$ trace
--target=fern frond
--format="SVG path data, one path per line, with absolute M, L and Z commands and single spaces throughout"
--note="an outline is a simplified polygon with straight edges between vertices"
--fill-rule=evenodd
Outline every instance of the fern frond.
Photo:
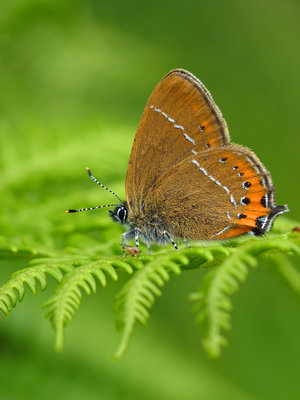
M 235 292 L 238 288 L 239 283 L 245 280 L 247 273 L 247 265 L 255 267 L 257 263 L 254 257 L 244 253 L 243 251 L 236 251 L 226 258 L 218 267 L 214 267 L 203 279 L 202 283 L 197 293 L 193 294 L 192 299 L 196 301 L 195 311 L 197 312 L 196 322 L 200 324 L 205 338 L 203 342 L 205 348 L 210 355 L 216 357 L 219 355 L 221 346 L 226 344 L 226 340 L 221 333 L 221 329 L 230 329 L 230 316 L 229 312 L 232 308 L 232 304 L 229 296 Z
M 179 274 L 181 271 L 180 265 L 187 265 L 189 261 L 185 254 L 166 254 L 153 257 L 140 257 L 140 262 L 144 261 L 144 266 L 138 271 L 135 274 L 124 286 L 120 293 L 116 297 L 115 305 L 116 317 L 116 325 L 118 329 L 122 330 L 121 338 L 117 349 L 113 358 L 119 359 L 124 353 L 128 345 L 135 323 L 139 322 L 146 326 L 149 315 L 148 310 L 152 307 L 156 297 L 161 295 L 161 289 L 170 278 L 170 274 Z
M 32 246 L 18 245 L 12 242 L 1 236 L 0 237 L 0 258 L 25 258 L 32 259 L 38 257 L 48 257 L 53 256 L 53 252 L 46 250 L 40 246 L 36 248 Z
M 208 247 L 196 247 L 190 248 L 183 250 L 183 254 L 188 257 L 189 263 L 181 266 L 182 270 L 191 269 L 198 269 L 203 267 L 208 268 L 217 264 L 231 253 L 229 252 L 231 251 L 219 244 Z
M 189 269 L 209 268 L 197 293 L 192 296 L 196 303 L 197 319 L 204 332 L 204 345 L 208 353 L 217 357 L 226 341 L 222 332 L 230 328 L 231 295 L 238 290 L 240 283 L 245 280 L 249 266 L 253 267 L 257 265 L 261 256 L 274 257 L 278 264 L 278 269 L 293 288 L 300 293 L 300 278 L 298 270 L 291 264 L 285 262 L 281 255 L 300 254 L 300 234 L 295 232 L 284 234 L 280 229 L 278 233 L 260 239 L 247 237 L 236 238 L 230 241 L 219 243 L 205 243 L 200 247 L 195 247 L 175 252 L 164 252 L 151 256 L 128 257 L 124 258 L 115 256 L 105 257 L 101 255 L 103 250 L 97 246 L 91 247 L 89 253 L 77 248 L 71 254 L 60 257 L 36 258 L 30 262 L 31 266 L 14 273 L 6 283 L 0 287 L 0 310 L 8 316 L 17 302 L 23 299 L 26 284 L 35 295 L 38 281 L 43 290 L 46 286 L 46 275 L 51 275 L 59 282 L 53 297 L 45 304 L 46 314 L 56 332 L 56 348 L 61 351 L 63 344 L 63 334 L 65 325 L 71 322 L 80 304 L 83 293 L 90 294 L 96 292 L 97 280 L 104 288 L 108 275 L 115 281 L 121 271 L 133 275 L 115 299 L 116 326 L 123 332 L 114 357 L 119 358 L 124 354 L 136 323 L 146 324 L 149 317 L 149 311 L 155 301 L 156 297 L 161 295 L 161 290 L 172 274 L 178 274 L 182 271 Z M 20 249 L 8 248 L 6 243 L 2 242 L 4 250 L 17 254 Z M 38 253 L 28 253 L 28 257 L 36 257 Z
M 208 354 L 215 357 L 219 356 L 222 346 L 226 345 L 226 340 L 222 334 L 222 330 L 229 330 L 231 326 L 229 313 L 232 308 L 232 304 L 230 296 L 239 289 L 239 283 L 244 281 L 247 275 L 248 267 L 257 267 L 260 256 L 274 254 L 278 252 L 300 254 L 300 249 L 298 241 L 294 242 L 288 235 L 281 235 L 277 237 L 263 240 L 250 240 L 241 243 L 239 248 L 226 249 L 232 253 L 222 261 L 205 276 L 200 287 L 197 292 L 191 295 L 191 299 L 195 301 L 195 310 L 197 314 L 196 320 L 200 325 L 204 334 L 203 344 Z
M 17 301 L 21 302 L 24 296 L 25 290 L 25 283 L 34 295 L 37 293 L 37 282 L 39 282 L 41 289 L 44 290 L 46 286 L 46 274 L 51 276 L 59 282 L 63 277 L 63 274 L 71 271 L 72 266 L 63 264 L 54 266 L 50 264 L 45 263 L 23 269 L 22 269 L 12 274 L 8 281 L 0 287 L 0 310 L 7 316 L 9 316 L 12 309 L 16 305 Z
M 132 263 L 136 267 L 135 261 L 129 259 L 129 262 L 118 258 L 98 258 L 98 261 L 85 260 L 81 257 L 77 261 L 78 266 L 69 273 L 65 275 L 58 285 L 54 294 L 42 307 L 47 310 L 45 316 L 49 319 L 56 334 L 56 347 L 57 351 L 61 351 L 63 347 L 64 332 L 64 328 L 66 324 L 71 322 L 80 305 L 82 296 L 82 291 L 89 295 L 96 292 L 96 281 L 97 279 L 104 288 L 106 285 L 106 276 L 110 276 L 114 280 L 118 280 L 117 270 L 123 270 L 130 275 L 133 271 Z
M 296 292 L 300 295 L 300 271 L 299 267 L 295 266 L 285 254 L 278 254 L 280 255 L 272 256 L 272 265 L 276 267 L 278 271 L 284 279 L 289 286 Z

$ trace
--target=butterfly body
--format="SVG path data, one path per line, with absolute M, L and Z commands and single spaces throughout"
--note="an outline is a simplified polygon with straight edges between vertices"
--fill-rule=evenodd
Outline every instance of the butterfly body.
M 111 217 L 116 221 L 120 223 L 123 223 L 127 226 L 128 230 L 124 235 L 124 239 L 129 240 L 135 238 L 136 231 L 138 231 L 138 236 L 146 243 L 148 247 L 152 243 L 157 243 L 161 245 L 170 243 L 170 241 L 165 234 L 167 225 L 164 218 L 163 213 L 153 209 L 145 209 L 145 207 L 142 209 L 136 208 L 134 214 L 131 209 L 126 203 L 122 203 L 122 207 L 125 207 L 128 214 L 126 221 L 116 220 L 115 216 L 120 206 L 117 206 L 115 210 L 110 212 Z

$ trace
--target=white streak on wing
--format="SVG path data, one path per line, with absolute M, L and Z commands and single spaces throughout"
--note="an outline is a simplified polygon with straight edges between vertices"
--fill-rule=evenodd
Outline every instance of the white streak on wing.
M 196 155 L 198 154 L 196 151 L 192 149 L 191 152 Z
M 268 216 L 267 216 L 265 221 L 267 225 L 266 227 L 266 231 L 269 231 L 272 225 L 273 221 L 277 216 L 286 212 L 290 210 L 288 208 L 287 205 L 284 209 L 272 215 L 272 214 Z
M 268 216 L 264 217 L 259 217 L 258 219 L 261 224 L 261 228 L 263 231 L 265 227 L 267 222 L 268 222 Z
M 184 130 L 184 127 L 180 125 L 175 124 L 174 127 L 178 129 Z
M 264 229 L 265 228 L 266 224 L 268 221 L 269 220 L 265 219 L 262 225 L 262 229 Z
M 226 214 L 228 219 L 231 220 L 231 217 L 229 212 L 227 210 Z
M 270 197 L 270 202 L 272 207 L 274 208 L 276 206 L 275 201 L 274 191 L 273 189 L 270 193 L 269 191 Z
M 267 188 L 267 184 L 265 179 L 263 176 L 260 181 L 261 181 L 262 186 L 265 188 Z
M 195 144 L 195 143 L 194 139 L 193 139 L 185 133 L 184 132 L 184 137 L 190 142 L 194 144 Z
M 157 108 L 152 105 L 150 105 L 150 108 L 157 112 L 162 114 L 163 117 L 167 119 L 167 120 L 173 124 L 174 128 L 179 129 L 183 131 L 185 131 L 185 129 L 182 125 L 176 124 L 175 125 L 175 120 L 167 115 L 168 114 L 164 112 L 159 108 Z M 184 135 L 185 139 L 189 141 L 190 143 L 195 144 L 195 140 L 192 138 L 186 133 L 184 133 Z
M 230 196 L 230 202 L 235 205 L 236 208 L 237 206 L 237 204 L 233 196 L 231 194 Z
M 266 208 L 269 208 L 269 202 L 268 193 L 264 195 L 265 200 Z
M 190 161 L 192 162 L 198 166 L 201 171 L 202 171 L 204 175 L 209 176 L 207 177 L 219 186 L 224 190 L 225 190 L 227 194 L 230 194 L 230 198 L 230 202 L 236 207 L 237 207 L 237 203 L 233 196 L 232 194 L 231 196 L 229 188 L 226 186 L 222 185 L 222 183 L 214 178 L 212 175 L 210 175 L 204 167 L 200 167 L 200 165 L 198 161 L 194 160 Z
M 227 226 L 224 228 L 224 229 L 217 233 L 212 236 L 212 238 L 213 238 L 221 234 L 231 227 L 231 225 Z

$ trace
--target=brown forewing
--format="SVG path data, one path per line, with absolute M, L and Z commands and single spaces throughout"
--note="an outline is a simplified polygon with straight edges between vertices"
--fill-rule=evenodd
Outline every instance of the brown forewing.
M 209 148 L 219 147 L 225 145 L 230 141 L 226 123 L 208 91 L 200 81 L 187 71 L 181 70 L 174 70 L 165 76 L 159 83 L 151 95 L 147 103 L 134 140 L 127 171 L 126 182 L 126 193 L 129 209 L 133 211 L 140 209 L 142 202 L 149 190 L 156 181 L 171 168 L 189 155 L 194 148 L 205 150 Z

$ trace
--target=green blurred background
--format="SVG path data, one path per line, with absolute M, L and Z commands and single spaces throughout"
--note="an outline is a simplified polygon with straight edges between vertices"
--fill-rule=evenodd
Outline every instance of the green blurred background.
M 247 146 L 254 150 L 271 172 L 277 189 L 277 203 L 290 205 L 290 218 L 300 218 L 298 180 L 299 158 L 299 74 L 300 2 L 295 0 L 277 1 L 156 1 L 3 0 L 0 6 L 0 180 L 1 212 L 0 216 L 1 240 L 46 251 L 80 245 L 87 248 L 91 244 L 119 238 L 122 230 L 110 221 L 106 211 L 67 216 L 63 212 L 65 208 L 86 207 L 112 202 L 112 196 L 90 183 L 84 168 L 89 165 L 94 175 L 123 197 L 126 168 L 134 135 L 146 101 L 156 84 L 169 70 L 179 67 L 192 71 L 208 87 L 227 121 L 233 141 Z M 114 296 L 123 282 L 110 286 L 91 297 L 84 297 L 82 306 L 72 325 L 67 330 L 65 351 L 61 354 L 53 352 L 53 335 L 39 308 L 50 293 L 43 293 L 36 298 L 28 294 L 9 319 L 0 320 L 0 399 L 129 399 L 297 399 L 300 389 L 299 300 L 272 271 L 272 264 L 252 272 L 239 293 L 234 296 L 233 329 L 227 336 L 230 344 L 218 360 L 209 360 L 200 345 L 200 336 L 194 324 L 187 296 L 200 282 L 202 274 L 193 272 L 175 278 L 169 283 L 155 306 L 147 329 L 138 327 L 126 356 L 117 363 L 108 359 L 115 349 L 118 337 L 114 329 L 112 306 Z M 17 259 L 0 259 L 0 282 L 4 282 L 13 271 L 28 265 L 28 258 L 21 256 Z

